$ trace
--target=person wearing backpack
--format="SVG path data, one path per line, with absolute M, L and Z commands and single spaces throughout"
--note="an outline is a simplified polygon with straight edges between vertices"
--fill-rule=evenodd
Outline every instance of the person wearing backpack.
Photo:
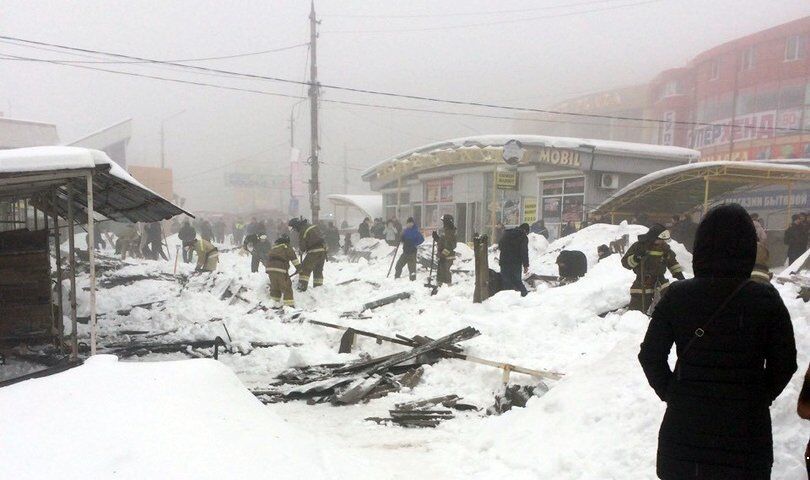
M 774 286 L 750 281 L 756 257 L 757 240 L 755 228 L 748 213 L 738 204 L 726 204 L 711 209 L 698 227 L 694 245 L 693 266 L 695 278 L 674 283 L 667 289 L 654 309 L 638 358 L 649 383 L 659 398 L 667 404 L 658 439 L 657 474 L 663 480 L 705 479 L 770 480 L 773 458 L 773 445 L 769 407 L 783 390 L 797 368 L 795 340 L 789 314 Z M 668 364 L 668 356 L 674 343 L 679 357 L 673 371 Z

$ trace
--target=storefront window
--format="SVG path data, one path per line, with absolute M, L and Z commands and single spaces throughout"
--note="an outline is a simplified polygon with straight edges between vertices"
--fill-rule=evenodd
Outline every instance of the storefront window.
M 558 238 L 562 224 L 569 222 L 580 223 L 584 217 L 584 202 L 585 178 L 581 176 L 562 179 L 542 180 L 540 184 L 542 217 L 549 232 L 551 240 Z
M 453 202 L 453 178 L 428 180 L 424 184 L 423 229 L 437 229 L 440 225 L 440 217 L 445 214 L 455 215 L 455 204 Z
M 578 193 L 580 194 L 584 193 L 585 188 L 585 184 L 584 177 L 577 177 L 577 178 L 564 179 L 564 192 L 566 195 Z

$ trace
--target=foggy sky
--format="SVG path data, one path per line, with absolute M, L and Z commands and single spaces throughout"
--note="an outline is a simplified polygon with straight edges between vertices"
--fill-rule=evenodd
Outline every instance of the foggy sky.
M 315 2 L 321 20 L 318 57 L 321 83 L 411 94 L 542 108 L 572 96 L 648 80 L 664 69 L 681 66 L 706 48 L 810 14 L 810 1 L 800 0 L 666 0 L 607 11 L 512 22 L 518 20 L 639 2 L 643 0 L 619 0 L 563 9 L 541 10 L 552 6 L 582 4 L 584 0 L 500 1 L 454 0 L 369 1 L 323 0 Z M 222 188 L 224 172 L 232 169 L 286 171 L 289 154 L 289 115 L 297 100 L 178 84 L 47 64 L 0 60 L 0 110 L 8 117 L 56 123 L 62 142 L 69 142 L 125 118 L 133 118 L 133 137 L 129 150 L 130 164 L 158 166 L 160 121 L 182 110 L 186 112 L 166 122 L 166 155 L 176 177 L 175 190 L 188 198 L 191 209 L 220 210 L 235 208 Z M 309 1 L 93 0 L 74 1 L 9 0 L 0 3 L 0 30 L 3 35 L 158 59 L 218 56 L 278 48 L 308 42 Z M 390 111 L 323 103 L 321 121 L 322 196 L 343 190 L 343 148 L 349 155 L 351 191 L 367 191 L 358 171 L 396 153 L 441 139 L 485 133 L 509 133 L 512 121 Z M 304 81 L 307 51 L 305 47 L 257 56 L 193 64 Z M 168 67 L 109 64 L 94 66 L 294 95 L 307 95 L 302 86 L 198 74 Z M 505 115 L 510 113 L 323 90 L 323 98 L 411 107 Z M 0 43 L 0 53 L 42 58 L 83 60 L 75 56 Z M 309 150 L 308 104 L 296 107 L 295 143 L 303 150 Z M 488 24 L 447 30 L 399 31 L 465 24 Z M 505 10 L 527 10 L 518 13 L 482 15 L 467 14 Z M 199 173 L 245 157 L 231 167 Z M 386 15 L 433 15 L 428 17 L 380 18 Z

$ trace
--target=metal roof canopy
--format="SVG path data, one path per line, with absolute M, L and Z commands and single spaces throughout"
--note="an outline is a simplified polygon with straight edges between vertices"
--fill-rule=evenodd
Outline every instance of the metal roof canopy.
M 728 161 L 700 162 L 657 171 L 637 180 L 610 197 L 595 210 L 596 214 L 625 215 L 632 215 L 643 212 L 649 215 L 668 215 L 686 212 L 697 207 L 702 207 L 705 211 L 713 199 L 736 191 L 776 184 L 786 185 L 790 193 L 793 183 L 810 182 L 810 167 L 792 164 L 790 160 L 781 162 L 746 162 Z
M 383 208 L 382 195 L 357 195 L 335 194 L 331 194 L 326 197 L 335 206 L 356 208 L 361 211 L 365 215 L 371 218 L 381 218 L 383 215 Z
M 87 175 L 92 177 L 94 211 L 99 213 L 112 220 L 126 222 L 153 222 L 168 219 L 181 214 L 192 215 L 143 186 L 133 179 L 124 177 L 121 172 L 115 171 L 111 161 L 102 152 L 92 151 L 93 155 L 106 161 L 96 161 L 92 167 L 86 165 L 82 168 L 65 168 L 57 163 L 51 168 L 37 164 L 35 155 L 30 155 L 32 149 L 19 149 L 21 154 L 20 158 L 31 162 L 31 168 L 22 167 L 0 172 L 0 201 L 13 201 L 19 199 L 31 198 L 31 205 L 51 215 L 67 219 L 68 209 L 68 190 L 73 189 L 72 199 L 74 214 L 80 223 L 86 223 L 87 195 Z M 13 157 L 14 150 L 3 152 L 5 157 Z M 59 150 L 41 149 L 46 152 L 50 150 L 59 154 Z
M 54 218 L 54 250 L 57 261 L 57 269 L 61 273 L 59 228 L 56 216 L 66 220 L 68 233 L 71 292 L 70 310 L 72 327 L 71 332 L 71 356 L 74 360 L 78 356 L 76 292 L 76 276 L 74 234 L 76 220 L 87 225 L 88 239 L 95 239 L 95 211 L 116 221 L 151 222 L 167 219 L 186 212 L 142 185 L 100 151 L 75 147 L 36 147 L 0 151 L 0 201 L 11 202 L 26 200 L 35 208 L 35 220 L 39 209 Z M 88 248 L 90 279 L 90 298 L 91 354 L 95 354 L 97 337 L 95 258 L 93 242 L 89 240 Z M 62 281 L 56 284 L 61 311 Z M 61 327 L 57 329 L 61 349 L 63 332 Z M 47 230 L 47 215 L 43 219 Z M 25 214 L 27 220 L 28 209 L 26 205 Z

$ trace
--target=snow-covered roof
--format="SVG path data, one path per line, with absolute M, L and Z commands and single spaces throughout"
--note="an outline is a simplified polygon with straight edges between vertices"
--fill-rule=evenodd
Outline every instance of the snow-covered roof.
M 128 118 L 106 127 L 100 129 L 74 141 L 68 145 L 75 146 L 98 149 L 103 149 L 108 147 L 113 144 L 130 140 L 132 126 L 131 128 L 132 119 Z
M 22 198 L 47 189 L 64 188 L 68 183 L 72 184 L 77 198 L 86 195 L 86 186 L 79 171 L 93 171 L 94 181 L 94 208 L 100 213 L 114 220 L 144 221 L 148 222 L 167 219 L 186 212 L 141 184 L 101 151 L 86 148 L 62 146 L 46 146 L 6 150 L 0 151 L 0 179 L 4 180 L 0 188 L 0 197 Z M 43 198 L 38 200 L 37 208 L 65 217 L 67 208 L 66 196 L 64 189 L 57 197 L 57 205 Z M 78 201 L 77 212 L 84 210 Z
M 56 125 L 48 123 L 0 117 L 0 149 L 17 148 L 57 144 L 59 141 Z
M 331 194 L 326 197 L 333 203 L 338 206 L 349 206 L 354 207 L 360 210 L 367 216 L 371 218 L 379 218 L 383 217 L 383 201 L 381 195 L 357 195 L 335 194 Z
M 472 148 L 480 149 L 487 148 L 501 148 L 509 141 L 516 140 L 525 146 L 532 147 L 546 147 L 562 149 L 578 149 L 591 150 L 595 153 L 620 156 L 641 157 L 648 157 L 681 163 L 695 161 L 701 156 L 698 151 L 681 147 L 666 146 L 606 140 L 535 135 L 482 135 L 477 136 L 457 138 L 425 145 L 399 154 L 389 158 L 380 163 L 369 168 L 362 173 L 362 177 L 367 180 L 372 174 L 385 167 L 414 155 L 422 155 L 445 151 Z
M 762 162 L 719 161 L 695 163 L 668 168 L 651 173 L 631 183 L 611 196 L 597 208 L 596 213 L 632 213 L 641 212 L 664 213 L 681 213 L 712 199 L 739 189 L 744 189 L 759 185 L 782 184 L 810 181 L 810 168 L 796 160 L 774 160 Z

